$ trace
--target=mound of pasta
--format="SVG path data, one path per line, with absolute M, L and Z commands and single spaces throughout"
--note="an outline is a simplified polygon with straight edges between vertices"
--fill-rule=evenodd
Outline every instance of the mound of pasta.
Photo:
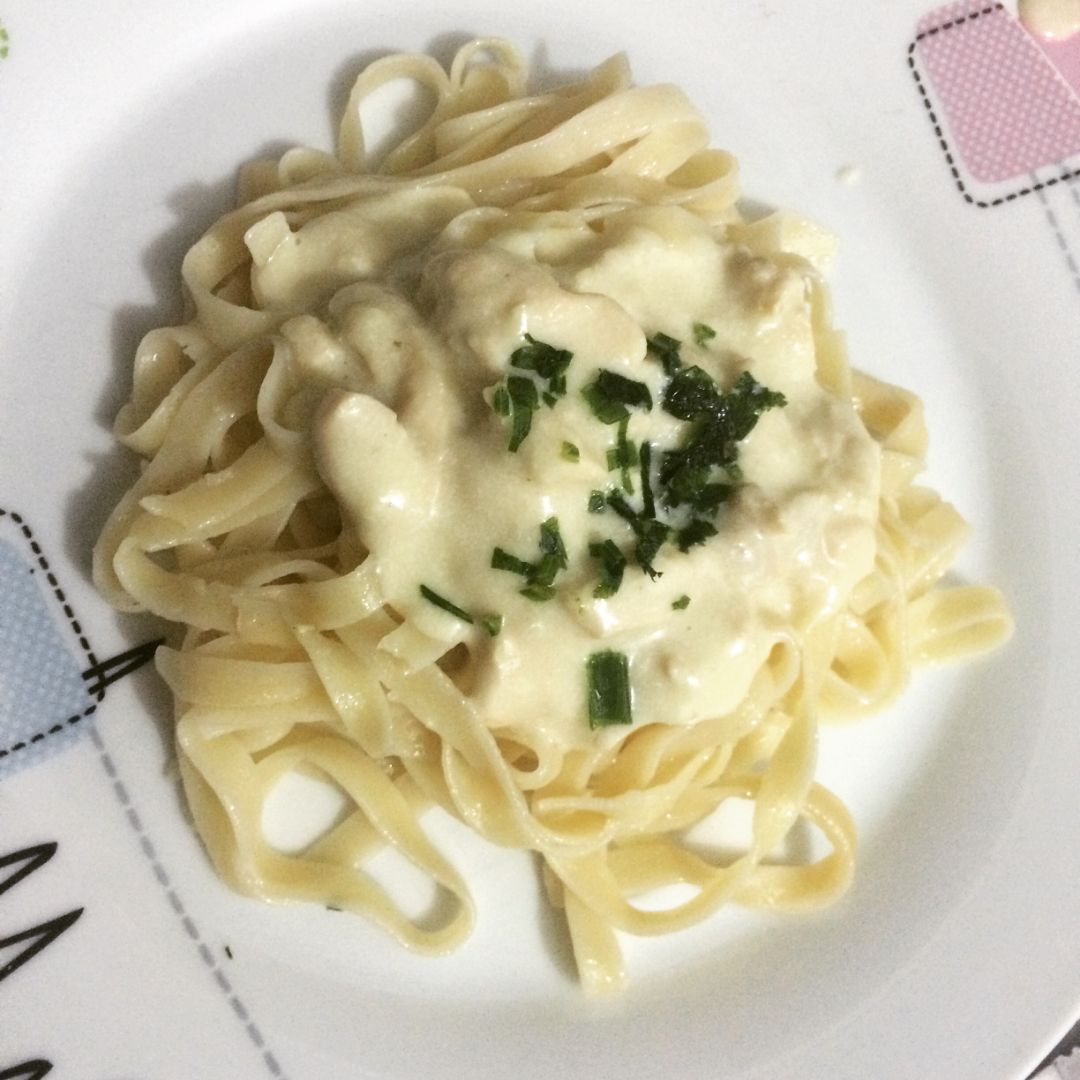
M 158 649 L 157 666 L 175 696 L 177 754 L 193 818 L 213 862 L 231 886 L 266 899 L 312 901 L 366 915 L 411 948 L 441 953 L 463 941 L 475 917 L 468 882 L 425 832 L 425 813 L 437 806 L 496 844 L 536 852 L 552 904 L 564 910 L 584 989 L 611 992 L 625 981 L 618 934 L 662 935 L 702 920 L 726 903 L 801 910 L 838 898 L 851 879 L 856 831 L 841 801 L 813 781 L 818 722 L 879 709 L 902 689 L 914 663 L 968 656 L 1003 641 L 1011 625 L 1000 595 L 990 587 L 940 584 L 967 532 L 958 512 L 916 481 L 927 447 L 919 399 L 849 368 L 822 279 L 833 245 L 826 232 L 788 212 L 750 220 L 739 212 L 735 160 L 709 145 L 705 122 L 675 86 L 633 86 L 623 57 L 604 62 L 581 82 L 530 95 L 523 62 L 506 42 L 468 44 L 447 70 L 426 56 L 390 55 L 359 75 L 344 116 L 336 155 L 301 148 L 242 172 L 239 206 L 209 229 L 182 262 L 188 320 L 145 336 L 116 434 L 147 463 L 107 524 L 95 552 L 96 583 L 119 609 L 151 611 L 186 628 L 178 646 Z M 283 851 L 263 833 L 264 804 L 288 773 L 316 775 L 343 793 L 348 809 L 301 851 Z M 414 79 L 434 100 L 430 115 L 374 168 L 366 164 L 360 106 L 382 84 Z M 409 917 L 364 866 L 388 844 L 427 874 L 446 899 L 439 923 Z M 745 842 L 721 858 L 688 841 L 686 832 L 732 801 L 753 804 Z M 805 864 L 785 858 L 785 840 L 799 821 L 816 827 L 821 857 Z M 669 884 L 671 903 L 641 902 Z

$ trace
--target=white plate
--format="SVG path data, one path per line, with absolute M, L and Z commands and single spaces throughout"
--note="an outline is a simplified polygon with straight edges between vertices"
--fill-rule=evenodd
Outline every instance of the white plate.
M 985 75 L 1030 64 L 1009 9 L 963 3 L 945 15 L 916 0 L 864 7 L 847 3 L 576 2 L 212 0 L 165 2 L 5 0 L 0 44 L 0 534 L 0 996 L 0 1074 L 107 1078 L 579 1077 L 1022 1078 L 1080 1012 L 1080 727 L 1077 723 L 1080 519 L 1075 469 L 1080 311 L 1080 190 L 1065 183 L 1074 98 L 1062 80 L 1057 127 L 1030 139 L 1024 94 Z M 960 506 L 977 531 L 959 570 L 1002 585 L 1014 607 L 1018 635 L 1005 652 L 966 670 L 920 674 L 899 708 L 860 726 L 825 734 L 821 776 L 851 804 L 862 834 L 858 882 L 842 904 L 819 916 L 783 919 L 732 913 L 673 939 L 632 945 L 633 990 L 617 1004 L 586 1003 L 568 976 L 559 929 L 543 912 L 528 859 L 487 852 L 469 835 L 454 841 L 477 890 L 480 929 L 464 951 L 446 960 L 415 959 L 347 915 L 245 901 L 220 886 L 185 821 L 169 765 L 168 704 L 149 668 L 112 684 L 97 703 L 79 673 L 155 634 L 153 625 L 115 618 L 88 584 L 88 549 L 133 464 L 113 449 L 107 428 L 127 389 L 132 349 L 142 331 L 178 315 L 178 258 L 229 202 L 237 162 L 299 140 L 327 147 L 347 83 L 364 61 L 388 49 L 448 50 L 476 33 L 513 37 L 549 72 L 577 71 L 626 48 L 639 82 L 677 80 L 710 119 L 715 141 L 738 153 L 750 197 L 806 210 L 842 236 L 835 300 L 856 364 L 914 389 L 926 399 L 931 433 L 930 480 Z

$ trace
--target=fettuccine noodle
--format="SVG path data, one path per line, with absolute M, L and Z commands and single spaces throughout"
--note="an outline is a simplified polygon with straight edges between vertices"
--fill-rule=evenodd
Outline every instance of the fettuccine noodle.
M 735 160 L 710 146 L 704 120 L 675 86 L 634 87 L 619 56 L 576 83 L 530 96 L 523 62 L 504 41 L 476 41 L 460 50 L 448 71 L 427 56 L 395 55 L 372 64 L 355 82 L 334 155 L 301 148 L 244 170 L 239 206 L 209 229 L 182 263 L 188 320 L 145 337 L 116 434 L 147 463 L 109 521 L 95 551 L 95 581 L 118 609 L 150 611 L 187 628 L 179 647 L 159 648 L 156 665 L 175 696 L 177 755 L 195 824 L 217 869 L 234 888 L 263 898 L 328 904 L 369 917 L 409 947 L 438 954 L 461 944 L 475 919 L 468 883 L 423 827 L 436 806 L 498 845 L 536 852 L 551 901 L 565 911 L 581 980 L 591 994 L 617 990 L 625 980 L 618 934 L 661 935 L 702 921 L 726 903 L 799 911 L 835 901 L 853 876 L 856 830 L 842 802 L 814 781 L 817 724 L 878 710 L 903 690 L 913 664 L 968 658 L 1005 640 L 1011 625 L 1002 597 L 990 587 L 941 584 L 968 530 L 955 509 L 916 481 L 927 451 L 921 404 L 914 395 L 849 369 L 823 285 L 831 238 L 793 214 L 748 221 L 740 214 Z M 302 852 L 281 850 L 264 835 L 263 810 L 277 783 L 292 772 L 323 778 L 346 796 L 348 811 Z M 360 108 L 377 88 L 402 78 L 420 84 L 434 99 L 429 117 L 373 168 L 366 158 Z M 388 844 L 422 870 L 448 900 L 439 925 L 409 917 L 364 866 Z M 737 800 L 754 805 L 748 836 L 735 856 L 707 858 L 685 832 Z M 687 464 L 744 390 L 751 425 L 705 448 L 719 455 L 697 471 Z M 800 820 L 816 827 L 828 852 L 808 865 L 784 860 L 783 844 Z M 627 674 L 612 694 L 633 711 L 609 713 L 598 672 Z M 689 887 L 672 904 L 641 904 L 642 896 L 671 884 Z

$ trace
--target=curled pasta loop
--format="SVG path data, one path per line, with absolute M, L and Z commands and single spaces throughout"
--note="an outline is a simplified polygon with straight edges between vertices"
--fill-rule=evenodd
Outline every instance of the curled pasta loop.
M 626 981 L 618 934 L 661 935 L 696 924 L 727 903 L 794 911 L 835 901 L 852 880 L 855 827 L 841 801 L 814 781 L 818 722 L 879 709 L 903 689 L 913 664 L 971 656 L 1006 639 L 1011 625 L 1002 596 L 989 588 L 940 584 L 967 533 L 959 513 L 915 480 L 924 467 L 928 435 L 917 397 L 850 368 L 821 272 L 829 248 L 820 231 L 781 215 L 747 222 L 738 210 L 738 165 L 728 152 L 710 147 L 704 119 L 674 85 L 633 86 L 625 57 L 614 57 L 577 82 L 530 94 L 523 57 L 505 41 L 484 38 L 465 45 L 446 68 L 428 56 L 394 54 L 369 64 L 353 84 L 333 154 L 301 147 L 247 168 L 240 179 L 240 205 L 208 229 L 183 259 L 181 275 L 190 306 L 185 323 L 148 333 L 136 353 L 131 397 L 116 421 L 116 436 L 146 460 L 139 478 L 115 508 L 94 551 L 94 581 L 117 608 L 149 611 L 188 628 L 181 644 L 157 650 L 157 667 L 176 700 L 176 746 L 186 795 L 209 857 L 233 887 L 269 900 L 324 903 L 365 915 L 411 949 L 441 953 L 463 942 L 475 918 L 468 883 L 423 828 L 425 814 L 438 807 L 495 844 L 537 852 L 550 900 L 565 911 L 581 981 L 588 993 L 613 993 Z M 857 411 L 881 458 L 872 569 L 841 602 L 771 632 L 742 700 L 689 726 L 666 720 L 641 724 L 623 738 L 564 745 L 524 715 L 484 716 L 456 667 L 452 649 L 389 605 L 379 567 L 324 479 L 310 432 L 331 396 L 370 394 L 390 435 L 399 415 L 419 416 L 417 441 L 439 448 L 472 421 L 465 408 L 434 420 L 447 391 L 420 309 L 433 298 L 404 296 L 395 270 L 422 251 L 480 247 L 496 236 L 524 237 L 540 222 L 569 249 L 617 227 L 624 211 L 694 222 L 726 236 L 746 265 L 798 268 L 812 334 L 815 383 Z M 277 784 L 292 773 L 316 777 L 340 791 L 347 809 L 301 851 L 280 851 L 264 835 L 263 814 Z M 421 121 L 373 169 L 365 143 L 363 110 L 378 90 L 403 79 L 430 97 Z M 440 900 L 426 916 L 411 915 L 367 870 L 386 848 L 400 852 L 428 878 Z M 753 804 L 749 829 L 732 846 L 707 851 L 688 832 L 741 801 Z M 371 319 L 393 320 L 404 365 L 364 343 Z M 811 825 L 827 850 L 808 860 L 791 858 L 792 836 Z M 275 275 L 288 259 L 295 273 L 288 290 Z M 535 243 L 529 257 L 543 267 L 546 256 Z M 656 906 L 656 889 L 679 897 Z

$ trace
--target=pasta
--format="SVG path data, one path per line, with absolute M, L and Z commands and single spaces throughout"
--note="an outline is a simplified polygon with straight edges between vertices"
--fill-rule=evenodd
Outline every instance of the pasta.
M 967 532 L 959 513 L 918 482 L 928 436 L 916 396 L 849 368 L 823 283 L 832 238 L 790 212 L 750 220 L 740 214 L 735 160 L 710 146 L 704 120 L 674 86 L 634 87 L 623 57 L 606 61 L 578 83 L 530 95 L 523 63 L 509 43 L 486 39 L 463 47 L 447 71 L 427 56 L 397 55 L 373 63 L 355 82 L 334 155 L 301 148 L 243 171 L 238 207 L 211 227 L 183 259 L 188 320 L 147 334 L 135 357 L 133 395 L 116 420 L 119 439 L 147 460 L 138 480 L 115 509 L 95 549 L 95 582 L 120 610 L 149 610 L 186 628 L 179 646 L 158 649 L 157 667 L 175 697 L 177 750 L 190 811 L 213 863 L 232 887 L 268 899 L 319 902 L 365 915 L 412 949 L 443 953 L 463 941 L 475 918 L 468 882 L 424 831 L 425 813 L 440 807 L 496 844 L 536 852 L 551 902 L 564 910 L 584 990 L 611 993 L 626 980 L 618 934 L 661 935 L 702 920 L 727 903 L 798 911 L 841 896 L 853 873 L 856 830 L 842 802 L 814 781 L 817 724 L 878 710 L 901 692 L 913 664 L 966 658 L 1001 643 L 1011 630 L 1005 603 L 994 588 L 942 583 Z M 301 852 L 280 850 L 264 835 L 263 810 L 276 785 L 291 772 L 319 777 L 343 793 L 349 809 Z M 374 167 L 366 159 L 360 108 L 377 88 L 403 78 L 431 92 L 431 115 Z M 388 844 L 426 874 L 446 899 L 438 925 L 408 916 L 364 866 Z M 752 822 L 737 854 L 706 856 L 687 831 L 739 800 L 752 803 Z M 816 827 L 828 851 L 808 864 L 783 859 L 783 843 L 800 820 Z M 687 890 L 669 904 L 644 904 L 641 897 L 675 883 Z

